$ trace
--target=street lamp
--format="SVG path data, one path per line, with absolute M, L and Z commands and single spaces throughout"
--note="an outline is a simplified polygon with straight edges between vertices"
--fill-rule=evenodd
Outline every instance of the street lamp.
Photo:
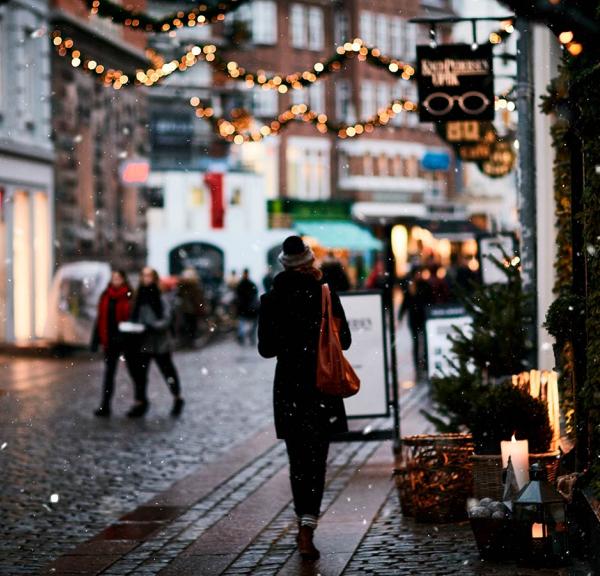
M 531 465 L 530 472 L 530 482 L 524 486 L 517 496 L 513 506 L 513 515 L 515 522 L 519 558 L 524 562 L 540 565 L 557 565 L 566 561 L 569 556 L 566 511 L 566 504 L 564 499 L 546 479 L 545 469 L 538 463 Z

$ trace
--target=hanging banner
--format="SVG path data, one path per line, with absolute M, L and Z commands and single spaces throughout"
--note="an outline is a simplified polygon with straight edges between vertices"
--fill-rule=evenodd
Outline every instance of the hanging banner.
M 495 107 L 492 44 L 486 44 L 473 48 L 466 44 L 433 46 L 417 46 L 417 79 L 419 99 L 419 116 L 421 122 L 467 120 L 494 120 Z
M 205 173 L 204 180 L 210 190 L 211 202 L 211 227 L 217 229 L 224 228 L 225 206 L 224 201 L 223 178 L 223 173 Z

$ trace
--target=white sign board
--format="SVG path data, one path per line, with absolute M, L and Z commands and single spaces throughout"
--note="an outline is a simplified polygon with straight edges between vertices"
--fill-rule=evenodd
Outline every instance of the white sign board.
M 426 333 L 427 365 L 429 378 L 446 374 L 453 372 L 451 365 L 449 361 L 453 359 L 451 335 L 455 334 L 454 326 L 461 329 L 468 335 L 471 329 L 471 318 L 459 309 L 459 313 L 454 313 L 450 310 L 444 315 L 427 319 L 426 324 Z
M 384 331 L 382 297 L 382 293 L 349 293 L 340 296 L 341 300 L 352 335 L 352 344 L 349 350 L 344 353 L 360 378 L 361 384 L 359 393 L 354 396 L 344 400 L 347 415 L 354 417 L 388 415 L 388 400 L 386 370 L 386 344 Z
M 501 262 L 504 260 L 504 254 L 513 257 L 515 248 L 515 241 L 513 234 L 498 234 L 498 235 L 480 238 L 479 243 L 479 257 L 483 284 L 502 283 L 507 283 L 506 275 L 499 269 L 495 263 L 490 260 L 489 256 L 492 256 Z

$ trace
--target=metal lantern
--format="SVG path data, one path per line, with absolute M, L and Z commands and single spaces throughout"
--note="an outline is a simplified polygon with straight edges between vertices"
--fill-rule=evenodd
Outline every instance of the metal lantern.
M 520 559 L 534 564 L 555 565 L 565 562 L 569 557 L 566 505 L 565 499 L 560 495 L 546 479 L 545 469 L 537 463 L 530 466 L 530 482 L 526 484 L 516 497 L 513 506 L 513 514 L 517 535 L 516 539 Z

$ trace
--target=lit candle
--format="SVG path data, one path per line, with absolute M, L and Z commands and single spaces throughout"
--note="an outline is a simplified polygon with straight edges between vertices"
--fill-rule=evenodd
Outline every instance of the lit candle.
M 513 434 L 511 441 L 501 441 L 502 465 L 504 470 L 508 465 L 509 456 L 513 466 L 518 487 L 520 490 L 529 480 L 529 463 L 528 440 L 523 440 L 517 441 Z
M 536 523 L 532 524 L 532 538 L 535 539 L 544 538 L 544 528 L 543 524 L 539 523 Z

